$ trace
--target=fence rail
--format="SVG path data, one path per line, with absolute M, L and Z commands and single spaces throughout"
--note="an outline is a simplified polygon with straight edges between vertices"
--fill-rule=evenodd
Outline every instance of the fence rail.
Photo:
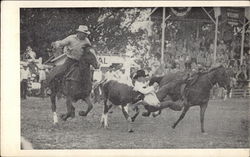
M 232 89 L 231 94 L 231 98 L 238 98 L 242 97 L 246 98 L 250 98 L 250 88 L 248 87 L 246 88 L 236 88 Z

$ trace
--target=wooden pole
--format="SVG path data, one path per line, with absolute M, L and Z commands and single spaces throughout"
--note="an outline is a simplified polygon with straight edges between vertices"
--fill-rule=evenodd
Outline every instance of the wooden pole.
M 199 39 L 199 27 L 200 23 L 198 22 L 196 22 L 197 28 L 196 35 L 196 39 Z
M 218 30 L 218 16 L 216 17 L 215 28 L 215 33 L 214 46 L 213 60 L 213 63 L 216 64 L 216 58 L 217 44 L 217 40 L 218 36 L 217 38 L 218 32 L 217 34 Z
M 245 28 L 246 24 L 245 23 L 245 18 L 244 20 L 242 34 L 241 47 L 241 52 L 240 61 L 240 65 L 244 64 L 243 63 L 243 59 L 244 47 L 245 33 Z
M 161 64 L 164 64 L 164 54 L 165 40 L 165 18 L 166 14 L 165 16 L 166 10 L 165 6 L 164 8 L 163 6 L 163 10 L 162 25 L 162 36 L 161 51 Z

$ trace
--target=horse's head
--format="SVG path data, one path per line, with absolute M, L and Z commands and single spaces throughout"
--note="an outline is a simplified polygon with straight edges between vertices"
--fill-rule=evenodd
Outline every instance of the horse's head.
M 231 89 L 231 80 L 229 71 L 223 66 L 218 66 L 220 67 L 216 68 L 217 80 L 217 82 L 219 86 L 224 88 L 229 92 Z
M 91 65 L 96 69 L 97 69 L 101 66 L 100 65 L 97 59 L 95 51 L 92 47 L 88 46 L 90 47 L 85 47 L 84 50 L 84 52 L 82 56 L 81 55 L 80 63 L 85 63 L 89 65 Z

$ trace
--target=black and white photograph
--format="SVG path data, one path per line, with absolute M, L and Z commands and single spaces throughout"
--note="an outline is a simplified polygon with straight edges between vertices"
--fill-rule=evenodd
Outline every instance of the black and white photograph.
M 233 7 L 215 6 L 192 6 L 188 5 L 177 7 L 164 6 L 130 7 L 86 7 L 82 6 L 74 7 L 22 7 L 18 8 L 19 50 L 18 57 L 19 91 L 18 97 L 20 113 L 16 116 L 20 116 L 20 141 L 19 146 L 21 150 L 86 150 L 129 149 L 133 150 L 144 149 L 243 149 L 249 150 L 249 114 L 250 80 L 250 7 L 246 6 Z

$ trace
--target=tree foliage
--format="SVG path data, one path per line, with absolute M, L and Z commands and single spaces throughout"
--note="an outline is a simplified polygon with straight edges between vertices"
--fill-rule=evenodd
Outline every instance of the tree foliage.
M 127 45 L 130 44 L 138 46 L 137 41 L 141 39 L 141 35 L 145 33 L 143 30 L 136 32 L 132 32 L 131 26 L 137 19 L 140 15 L 141 10 L 142 11 L 146 9 L 130 8 L 22 8 L 20 12 L 20 17 L 21 43 L 21 54 L 29 44 L 32 47 L 39 57 L 48 58 L 46 50 L 50 45 L 53 41 L 60 40 L 66 37 L 71 34 L 74 34 L 79 25 L 83 24 L 88 26 L 91 33 L 89 37 L 93 45 L 96 45 L 97 51 L 105 53 L 124 53 Z

